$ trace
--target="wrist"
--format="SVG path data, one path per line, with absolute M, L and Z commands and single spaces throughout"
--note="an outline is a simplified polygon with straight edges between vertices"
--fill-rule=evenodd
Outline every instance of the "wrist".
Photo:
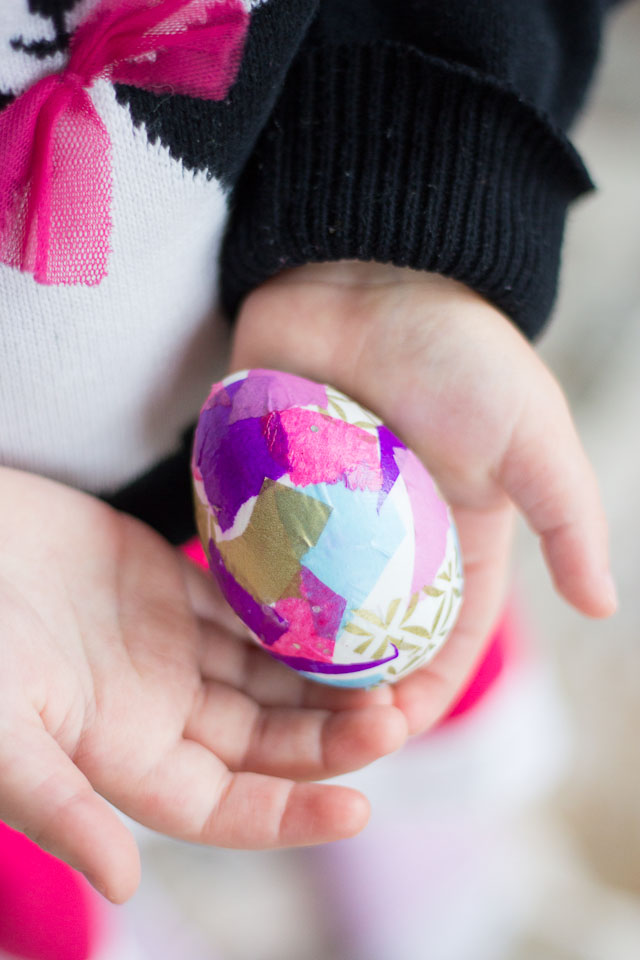
M 417 286 L 426 291 L 431 290 L 445 294 L 474 298 L 483 302 L 488 302 L 465 284 L 438 273 L 374 261 L 346 260 L 339 260 L 305 264 L 284 270 L 268 280 L 248 296 L 247 300 L 264 290 L 274 287 L 280 288 L 300 284 L 327 284 L 346 294 L 351 290 L 363 291 L 371 288 Z
M 358 393 L 361 380 L 369 377 L 368 355 L 373 346 L 379 358 L 381 352 L 389 358 L 412 342 L 422 348 L 427 340 L 452 340 L 460 345 L 460 337 L 472 341 L 490 326 L 508 327 L 511 336 L 520 337 L 504 315 L 481 296 L 462 283 L 435 273 L 373 262 L 337 261 L 307 264 L 283 271 L 260 286 L 246 298 L 236 324 L 231 369 L 238 369 L 254 366 L 269 366 L 330 383 L 353 395 Z

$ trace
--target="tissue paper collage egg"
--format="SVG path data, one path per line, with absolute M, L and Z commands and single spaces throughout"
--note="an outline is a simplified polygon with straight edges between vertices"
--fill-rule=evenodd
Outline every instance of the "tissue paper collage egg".
M 228 602 L 267 653 L 313 680 L 339 686 L 364 687 L 396 681 L 428 662 L 443 644 L 454 623 L 461 602 L 462 576 L 460 552 L 451 514 L 422 463 L 377 417 L 335 389 L 282 372 L 256 369 L 237 373 L 214 385 L 200 415 L 196 431 L 192 463 L 198 531 L 212 572 Z

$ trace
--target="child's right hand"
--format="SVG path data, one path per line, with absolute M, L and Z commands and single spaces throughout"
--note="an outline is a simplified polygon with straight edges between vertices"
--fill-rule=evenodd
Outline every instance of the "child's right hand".
M 516 328 L 492 304 L 462 284 L 442 276 L 384 264 L 346 261 L 335 263 L 313 263 L 285 270 L 253 291 L 244 302 L 236 324 L 231 369 L 260 367 L 284 370 L 334 386 L 372 410 L 423 460 L 452 508 L 460 538 L 465 575 L 464 599 L 458 620 L 445 645 L 430 662 L 393 685 L 394 701 L 407 717 L 411 734 L 426 730 L 441 718 L 458 695 L 482 654 L 502 607 L 515 505 L 539 536 L 547 565 L 559 592 L 580 611 L 595 617 L 609 616 L 615 609 L 615 589 L 609 575 L 606 522 L 593 471 L 581 445 L 566 402 L 556 381 Z
M 147 826 L 187 840 L 223 846 L 260 848 L 324 842 L 353 834 L 363 827 L 368 815 L 366 800 L 354 790 L 295 781 L 318 779 L 353 770 L 400 746 L 408 733 L 405 717 L 392 703 L 391 691 L 337 691 L 306 682 L 246 641 L 241 625 L 216 595 L 213 582 L 150 528 L 89 496 L 29 474 L 0 468 L 0 818 L 81 870 L 112 900 L 125 901 L 138 884 L 139 861 L 132 835 L 102 797 Z

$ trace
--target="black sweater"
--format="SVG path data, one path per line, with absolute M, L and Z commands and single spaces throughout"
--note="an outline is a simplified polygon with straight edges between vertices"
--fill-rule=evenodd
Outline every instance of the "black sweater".
M 447 274 L 471 286 L 503 309 L 530 338 L 541 329 L 553 302 L 567 204 L 591 187 L 589 176 L 565 134 L 582 103 L 596 62 L 606 0 L 268 0 L 254 10 L 240 74 L 226 101 L 216 104 L 156 96 L 122 87 L 118 96 L 131 105 L 135 117 L 191 166 L 210 170 L 233 188 L 230 219 L 221 264 L 224 304 L 233 315 L 247 292 L 284 267 L 343 258 L 383 261 Z
M 223 257 L 223 281 L 226 306 L 233 313 L 246 292 L 283 266 L 342 258 L 371 259 L 444 273 L 472 286 L 506 312 L 530 338 L 540 330 L 553 303 L 567 203 L 591 187 L 589 177 L 565 134 L 583 100 L 597 55 L 603 10 L 601 0 L 411 0 L 401 3 L 396 0 L 284 0 L 267 5 L 255 15 L 256 44 L 247 48 L 246 68 L 239 78 L 237 95 L 261 84 L 264 60 L 257 20 L 275 19 L 283 6 L 315 14 L 309 25 L 293 30 L 288 52 L 295 53 L 255 147 L 247 136 L 242 172 L 235 182 L 234 201 Z
M 567 204 L 591 187 L 590 177 L 565 134 L 584 99 L 597 57 L 606 0 L 249 0 L 251 18 L 239 72 L 224 101 L 213 102 L 116 85 L 116 96 L 151 143 L 161 143 L 187 170 L 204 172 L 228 190 L 228 218 L 219 264 L 222 303 L 232 318 L 248 292 L 281 269 L 309 262 L 343 259 L 374 260 L 439 272 L 468 284 L 505 311 L 528 337 L 536 336 L 548 316 L 555 294 Z M 186 463 L 190 438 L 186 433 L 181 453 L 158 464 L 149 474 L 108 499 L 141 516 L 177 540 L 191 530 Z M 21 0 L 51 27 L 48 40 L 27 43 L 20 37 L 11 38 L 12 46 L 42 60 L 67 50 L 73 17 L 85 0 Z M 167 495 L 181 489 L 184 507 L 167 522 Z M 0 108 L 18 91 L 0 89 Z

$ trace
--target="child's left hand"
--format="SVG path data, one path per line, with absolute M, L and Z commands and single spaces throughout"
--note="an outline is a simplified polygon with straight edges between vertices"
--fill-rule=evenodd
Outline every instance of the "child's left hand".
M 253 849 L 319 843 L 352 835 L 364 827 L 369 809 L 362 795 L 348 788 L 305 782 L 353 770 L 400 746 L 406 737 L 406 719 L 391 704 L 389 690 L 346 692 L 313 685 L 267 656 L 252 643 L 207 576 L 149 527 L 88 495 L 34 475 L 0 467 L 0 818 L 82 871 L 112 900 L 123 901 L 135 891 L 140 868 L 133 838 L 102 797 L 150 828 L 193 842 Z
M 244 302 L 235 332 L 231 369 L 258 367 L 281 369 L 333 385 L 371 409 L 421 457 L 453 509 L 461 541 L 465 574 L 465 597 L 458 622 L 446 644 L 430 664 L 393 686 L 395 702 L 404 712 L 414 733 L 432 726 L 454 700 L 481 653 L 501 607 L 509 557 L 514 503 L 540 536 L 547 563 L 559 592 L 580 611 L 596 618 L 615 611 L 615 591 L 608 572 L 606 525 L 593 473 L 580 444 L 561 389 L 531 347 L 503 314 L 464 285 L 437 275 L 372 263 L 341 262 L 309 265 L 283 272 L 253 292 Z

